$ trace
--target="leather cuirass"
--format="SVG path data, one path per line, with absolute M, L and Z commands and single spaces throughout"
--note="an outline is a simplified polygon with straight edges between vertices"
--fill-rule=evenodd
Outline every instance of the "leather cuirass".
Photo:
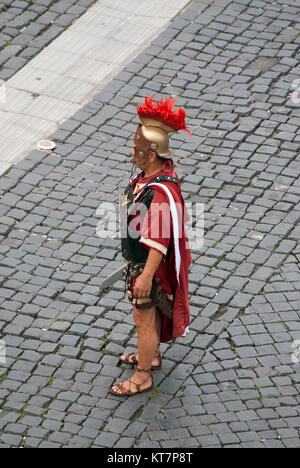
M 121 213 L 121 234 L 122 256 L 128 261 L 135 264 L 140 264 L 144 265 L 146 263 L 148 255 L 148 251 L 147 247 L 139 242 L 141 235 L 131 229 L 130 228 L 130 221 L 133 216 L 139 216 L 139 209 L 143 206 L 143 211 L 142 215 L 144 216 L 148 210 L 153 199 L 155 191 L 152 189 L 148 189 L 135 206 L 134 202 L 133 191 L 130 183 L 124 192 L 123 197 L 123 201 L 121 209 L 124 213 Z
M 134 216 L 138 216 L 142 223 L 143 218 L 146 216 L 156 191 L 150 187 L 144 186 L 145 193 L 140 197 L 137 203 L 134 203 L 134 196 L 131 184 L 129 184 L 122 195 L 122 204 L 120 212 L 121 235 L 122 257 L 133 264 L 144 265 L 147 260 L 149 251 L 147 247 L 139 242 L 142 236 L 135 231 L 133 233 L 130 227 L 130 222 Z M 149 183 L 158 182 L 172 182 L 178 185 L 177 179 L 175 177 L 167 176 L 158 176 Z

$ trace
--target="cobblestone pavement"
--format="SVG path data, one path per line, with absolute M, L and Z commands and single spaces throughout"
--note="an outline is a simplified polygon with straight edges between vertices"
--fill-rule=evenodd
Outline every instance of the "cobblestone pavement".
M 1 177 L 0 288 L 1 301 L 0 328 L 6 349 L 6 363 L 0 367 L 0 447 L 195 447 L 300 447 L 300 418 L 299 409 L 300 369 L 297 342 L 300 338 L 299 207 L 300 134 L 299 129 L 300 115 L 296 80 L 299 76 L 300 10 L 295 1 L 225 0 L 197 0 L 185 11 L 102 91 L 50 136 L 58 145 L 53 153 L 34 151 Z M 131 375 L 132 371 L 117 359 L 123 351 L 136 349 L 136 335 L 129 305 L 119 282 L 103 295 L 99 295 L 99 283 L 120 264 L 119 239 L 101 239 L 96 235 L 97 209 L 103 201 L 116 202 L 129 174 L 128 154 L 137 121 L 136 104 L 146 94 L 178 95 L 177 104 L 188 108 L 193 140 L 180 133 L 172 136 L 184 196 L 187 201 L 205 203 L 205 240 L 202 250 L 194 251 L 190 278 L 191 330 L 189 336 L 163 345 L 163 369 L 153 373 L 155 387 L 152 393 L 121 399 L 107 393 L 110 384 Z
M 26 64 L 53 40 L 59 36 L 73 21 L 81 16 L 96 0 L 0 0 L 0 79 L 7 80 Z

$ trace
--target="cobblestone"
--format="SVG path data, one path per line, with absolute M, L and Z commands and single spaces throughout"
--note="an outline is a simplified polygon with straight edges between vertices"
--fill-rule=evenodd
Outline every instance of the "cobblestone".
M 293 101 L 293 81 L 297 75 L 299 44 L 298 10 L 293 1 L 275 4 L 265 1 L 221 2 L 196 0 L 110 82 L 50 136 L 58 145 L 53 153 L 33 150 L 0 178 L 0 332 L 6 346 L 6 364 L 0 363 L 0 447 L 143 447 L 166 448 L 229 447 L 300 448 L 298 399 L 300 367 L 294 343 L 300 340 L 299 317 L 299 170 L 298 103 Z M 114 380 L 128 378 L 132 373 L 117 359 L 124 349 L 136 349 L 136 335 L 129 304 L 118 281 L 112 290 L 99 295 L 99 282 L 120 264 L 119 241 L 99 239 L 96 234 L 96 210 L 102 201 L 117 202 L 131 169 L 128 160 L 132 135 L 137 122 L 136 105 L 146 93 L 176 96 L 178 104 L 189 111 L 188 123 L 193 134 L 192 141 L 177 133 L 171 139 L 185 200 L 205 204 L 204 247 L 194 252 L 190 278 L 191 310 L 191 331 L 187 338 L 163 345 L 163 369 L 154 373 L 154 391 L 121 401 L 107 392 Z M 7 80 L 87 10 L 94 0 L 18 2 L 0 2 L 0 79 Z

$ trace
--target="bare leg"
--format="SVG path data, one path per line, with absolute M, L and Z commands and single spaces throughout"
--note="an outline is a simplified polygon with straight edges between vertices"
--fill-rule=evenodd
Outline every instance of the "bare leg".
M 134 309 L 134 318 L 137 326 L 138 340 L 138 355 L 139 367 L 145 369 L 150 369 L 153 362 L 157 365 L 157 359 L 155 362 L 155 354 L 157 357 L 157 352 L 159 349 L 160 338 L 161 328 L 161 314 L 155 305 L 154 307 L 146 311 L 142 311 Z
M 158 308 L 155 307 L 155 315 L 154 319 L 155 323 L 155 329 L 154 331 L 150 333 L 155 333 L 156 345 L 153 358 L 152 361 L 152 366 L 158 366 L 160 363 L 160 348 L 159 350 L 160 342 L 161 328 L 162 318 L 161 313 Z M 144 339 L 143 338 L 143 330 L 140 334 L 138 330 L 138 345 L 139 350 L 144 348 L 143 343 Z M 136 360 L 139 361 L 139 351 L 135 356 Z M 125 354 L 121 356 L 121 360 L 125 361 L 126 354 Z M 136 311 L 141 314 L 147 313 L 147 311 Z M 137 312 L 134 312 L 134 318 L 138 320 L 136 316 Z M 129 362 L 133 362 L 130 358 Z M 142 341 L 140 345 L 139 341 Z M 134 310 L 136 310 L 135 307 Z M 140 361 L 139 364 L 140 366 Z
M 139 310 L 134 307 L 133 310 L 133 316 L 137 327 L 138 341 L 138 351 L 139 359 L 138 368 L 147 370 L 151 369 L 152 364 L 155 353 L 160 342 L 161 320 L 161 314 L 155 306 L 147 310 Z M 146 373 L 136 372 L 130 380 L 135 383 L 142 384 L 141 389 L 145 389 L 151 385 L 151 379 L 149 379 L 145 382 L 148 376 Z M 135 392 L 135 386 L 126 381 L 121 384 L 125 389 L 129 389 Z M 118 391 L 118 388 L 112 387 L 114 391 Z

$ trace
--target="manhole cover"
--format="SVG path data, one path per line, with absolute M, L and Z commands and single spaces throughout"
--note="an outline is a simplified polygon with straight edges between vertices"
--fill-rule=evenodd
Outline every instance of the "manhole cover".
M 56 146 L 57 145 L 53 142 L 49 140 L 40 140 L 37 145 L 39 149 L 47 149 L 51 150 L 55 148 Z

